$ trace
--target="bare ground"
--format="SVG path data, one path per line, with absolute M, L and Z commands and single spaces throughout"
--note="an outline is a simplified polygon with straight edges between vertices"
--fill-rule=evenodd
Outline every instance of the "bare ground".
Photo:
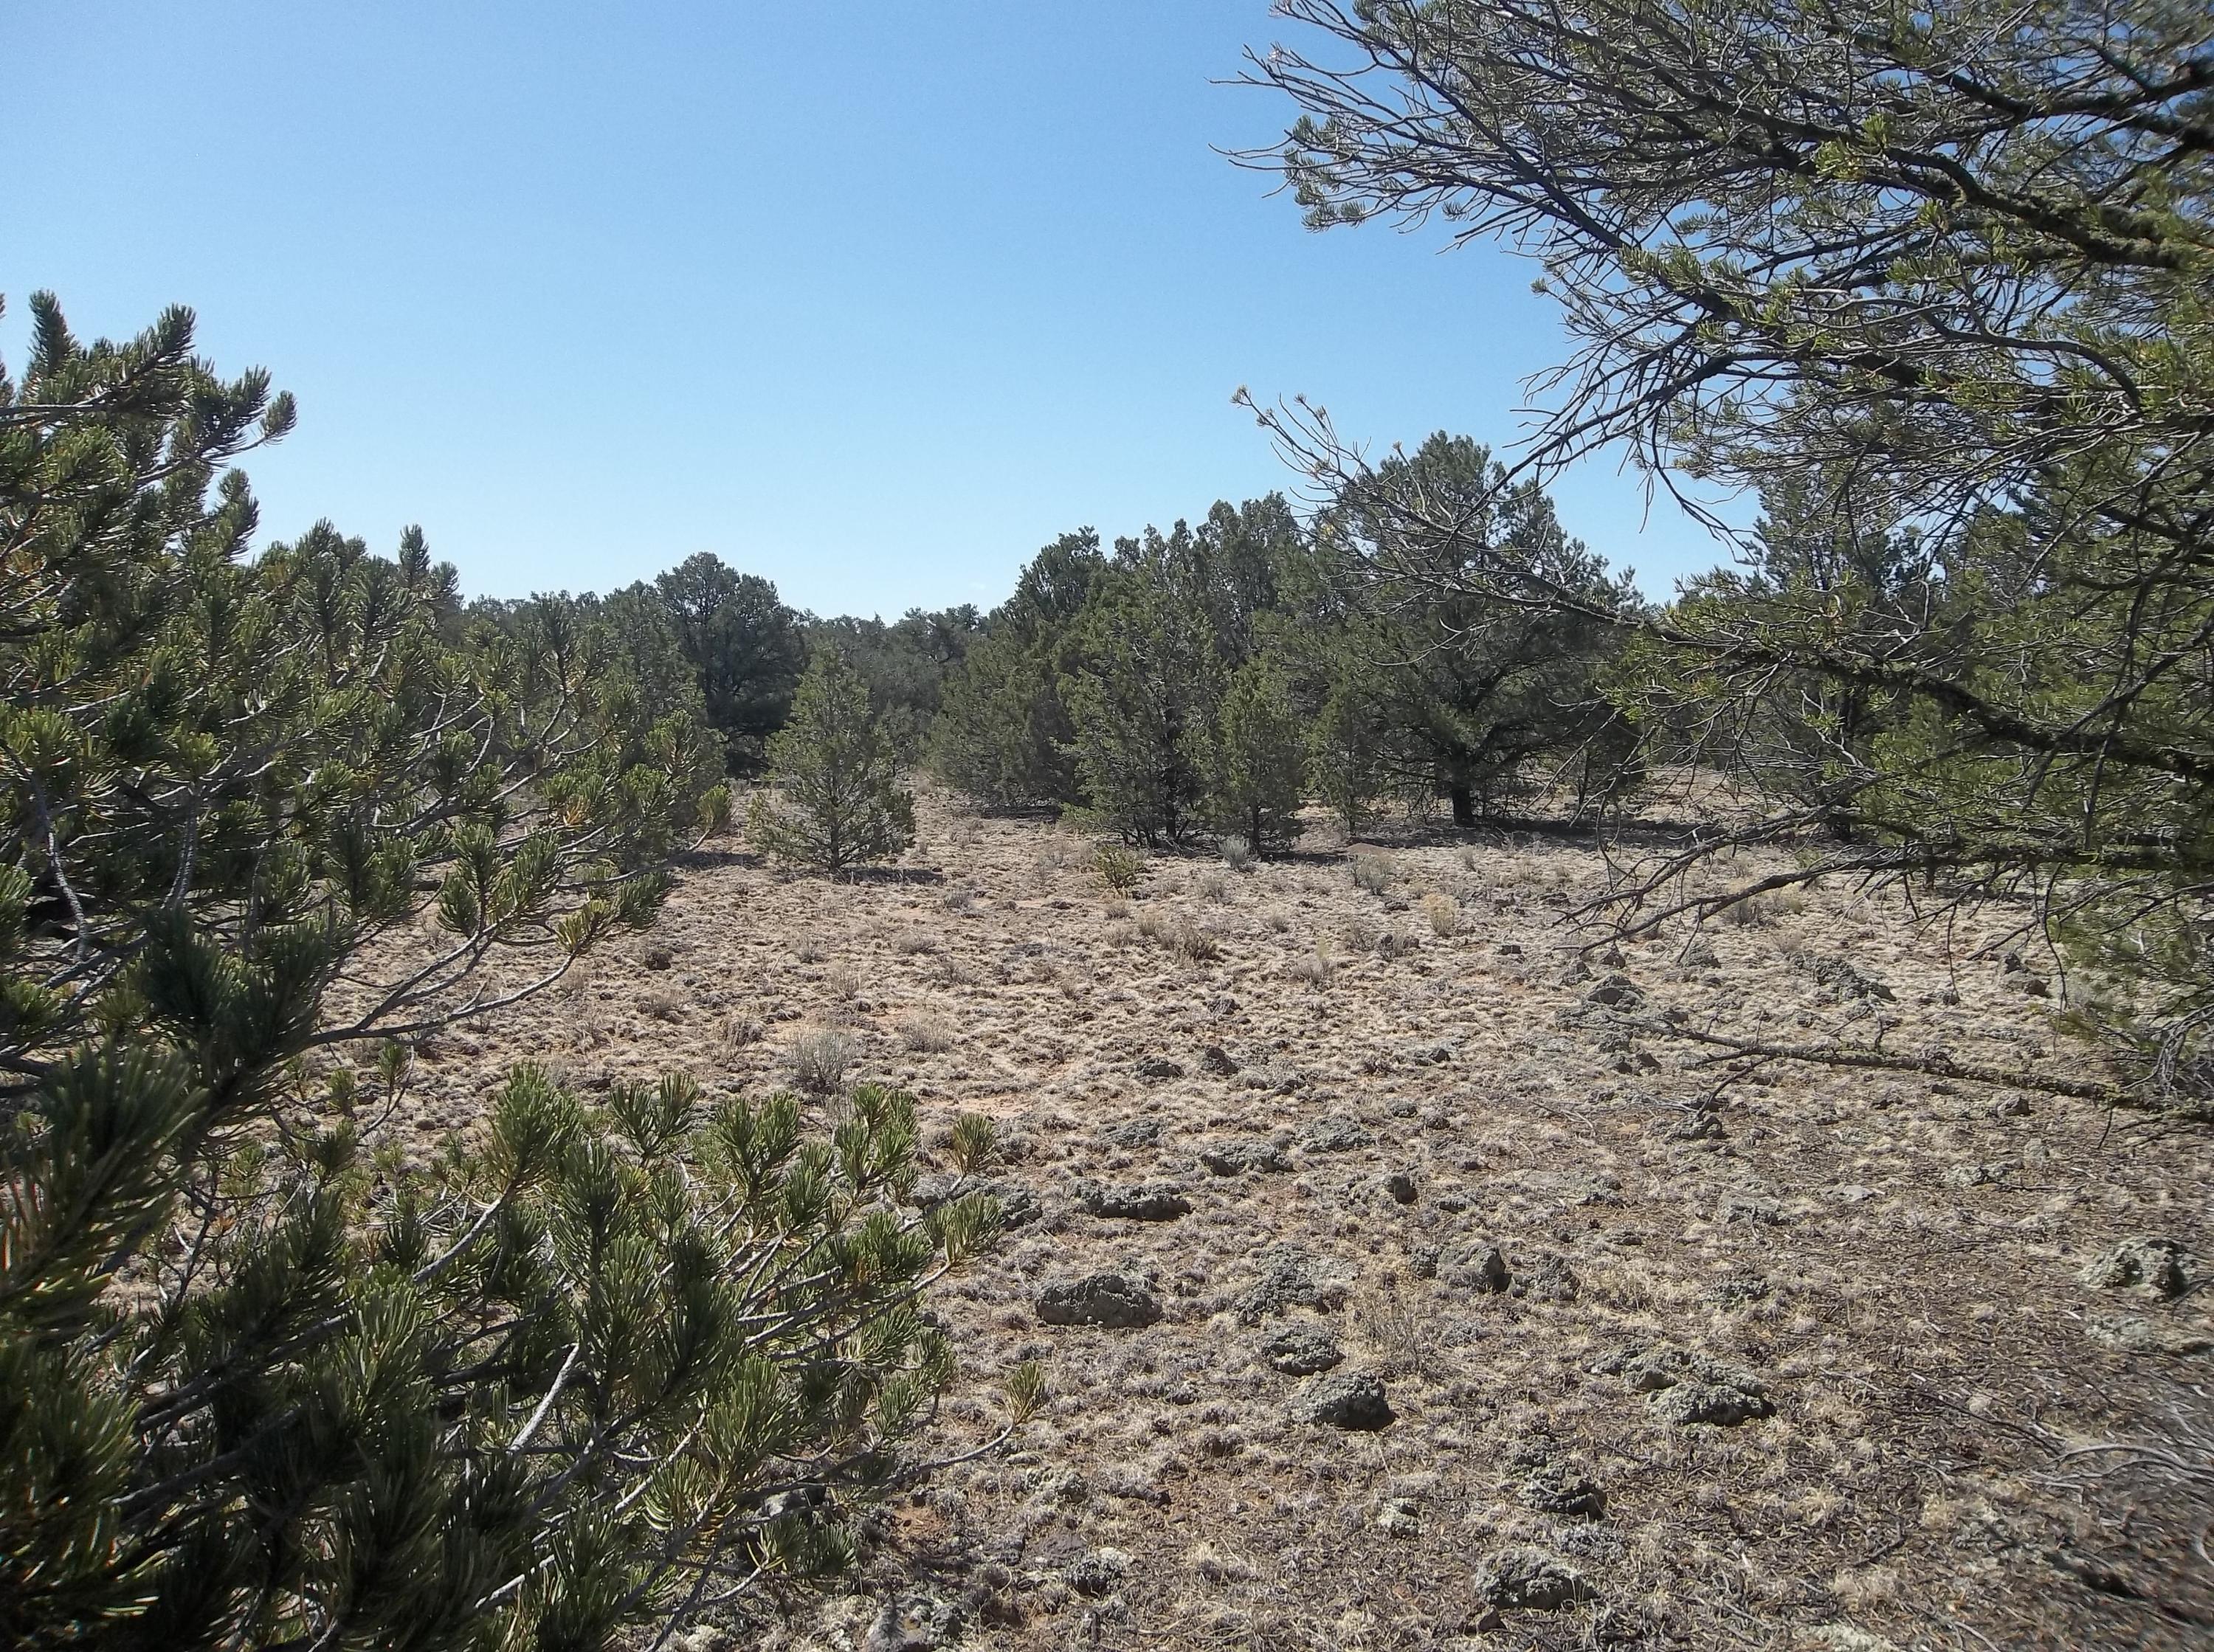
M 1006 1145 L 1000 1183 L 1035 1197 L 1038 1214 L 939 1295 L 965 1367 L 945 1423 L 954 1447 L 991 1428 L 994 1375 L 1023 1356 L 1043 1360 L 1052 1397 L 1011 1452 L 943 1472 L 879 1521 L 869 1562 L 842 1592 L 769 1626 L 695 1637 L 700 1646 L 1297 1648 L 1626 1645 L 1813 1648 L 2204 1646 L 2214 1635 L 2205 1479 L 2195 1500 L 2141 1446 L 2197 1435 L 2177 1460 L 2204 1473 L 2213 1326 L 2204 1291 L 2082 1283 L 2085 1268 L 2147 1234 L 2208 1260 L 2209 1139 L 2018 1088 L 1739 1061 L 1611 1029 L 1585 1001 L 1612 973 L 1646 999 L 1747 1037 L 1797 1039 L 1882 1014 L 1887 1045 L 2056 1072 L 2083 1058 L 2054 1032 L 2047 963 L 1992 956 L 2003 923 L 1923 930 L 1899 903 L 1828 888 L 1736 924 L 1630 946 L 1580 971 L 1563 912 L 1603 886 L 1606 866 L 1590 845 L 1493 833 L 1392 846 L 1383 890 L 1362 889 L 1335 848 L 1233 874 L 1212 860 L 1159 860 L 1128 903 L 1101 889 L 1081 839 L 1037 822 L 971 818 L 925 796 L 921 841 L 897 875 L 847 883 L 783 877 L 735 853 L 701 858 L 651 933 L 623 941 L 556 989 L 425 1049 L 411 1125 L 423 1147 L 475 1119 L 493 1075 L 519 1058 L 546 1062 L 585 1088 L 682 1066 L 713 1088 L 780 1088 L 805 1050 L 914 1092 L 937 1171 L 957 1113 L 991 1114 Z M 1040 1289 L 1104 1271 L 1152 1293 L 1163 1317 L 1137 1330 L 1042 1325 Z M 1302 1419 L 1324 1384 L 1377 1377 L 1392 1420 L 1367 1430 Z M 1160 1182 L 1191 1207 L 1164 1221 L 1087 1214 L 1087 1194 Z M 1322 1375 L 1285 1375 L 1263 1350 L 1292 1326 L 1320 1332 L 1343 1360 Z M 1260 1163 L 1220 1175 L 1223 1148 Z

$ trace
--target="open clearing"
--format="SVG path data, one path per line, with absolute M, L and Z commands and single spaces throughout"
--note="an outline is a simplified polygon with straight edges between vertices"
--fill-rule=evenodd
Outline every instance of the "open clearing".
M 738 1643 L 850 1648 L 1576 1646 L 1598 1643 L 1831 1648 L 2204 1645 L 2214 1605 L 2191 1503 L 2133 1457 L 2066 1449 L 2188 1427 L 2214 1326 L 2190 1271 L 2208 1252 L 2206 1139 L 2029 1092 L 1881 1072 L 1714 1064 L 1691 1045 L 1624 1039 L 1585 1004 L 1616 973 L 1647 1001 L 1750 1037 L 1809 1038 L 1853 1016 L 1895 1016 L 1885 1045 L 2013 1064 L 2053 1051 L 2050 967 L 1981 954 L 2000 928 L 1918 931 L 1899 904 L 1832 887 L 1686 943 L 1681 933 L 1577 964 L 1563 911 L 1602 887 L 1605 863 L 1587 844 L 1494 832 L 1395 844 L 1361 887 L 1335 848 L 1235 874 L 1212 859 L 1159 859 L 1128 903 L 1101 889 L 1083 839 L 1034 821 L 973 818 L 925 796 L 920 842 L 899 874 L 847 884 L 784 877 L 738 856 L 701 857 L 651 932 L 622 940 L 552 992 L 438 1039 L 421 1053 L 410 1124 L 425 1145 L 472 1123 L 500 1069 L 538 1059 L 585 1091 L 681 1066 L 714 1090 L 786 1086 L 798 1058 L 909 1088 L 921 1106 L 929 1192 L 959 1111 L 998 1120 L 1012 1228 L 996 1256 L 939 1288 L 965 1373 L 945 1418 L 953 1448 L 989 1429 L 994 1375 L 1022 1356 L 1043 1362 L 1052 1398 L 1011 1452 L 951 1469 L 884 1514 L 865 1568 L 829 1599 Z M 1040 1292 L 1110 1271 L 1123 1284 L 1077 1298 L 1077 1314 L 1157 1320 L 1125 1327 L 1041 1323 Z M 2139 1283 L 2084 1281 L 2119 1247 L 2148 1238 Z

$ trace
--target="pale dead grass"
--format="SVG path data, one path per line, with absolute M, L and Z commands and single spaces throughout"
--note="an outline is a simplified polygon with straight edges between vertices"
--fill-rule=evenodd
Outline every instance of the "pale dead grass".
M 1997 1094 L 1889 1074 L 1716 1068 L 1699 1052 L 1563 1023 L 1590 983 L 1563 979 L 1582 936 L 1558 926 L 1605 875 L 1590 848 L 1539 838 L 1388 841 L 1231 872 L 1224 865 L 1153 857 L 1138 899 L 1106 887 L 1088 841 L 1030 822 L 954 814 L 927 791 L 914 874 L 832 886 L 728 863 L 685 874 L 653 935 L 615 942 L 567 986 L 419 1051 L 409 1151 L 473 1124 L 507 1064 L 542 1058 L 587 1089 L 686 1066 L 725 1092 L 811 1082 L 817 1119 L 838 1082 L 884 1079 L 917 1094 L 928 1173 L 951 1173 L 954 1120 L 976 1113 L 998 1125 L 993 1177 L 1037 1198 L 1042 1216 L 938 1294 L 964 1375 L 943 1417 L 957 1447 L 991 1428 L 994 1375 L 1019 1357 L 1043 1359 L 1054 1401 L 1013 1453 L 950 1470 L 901 1509 L 842 1595 L 737 1641 L 792 1651 L 866 1644 L 880 1603 L 910 1585 L 977 1600 L 962 1644 L 984 1649 L 1460 1645 L 1476 1564 L 1506 1545 L 1543 1547 L 1591 1577 L 1603 1599 L 1559 1614 L 1510 1614 L 1501 1646 L 1796 1647 L 1832 1623 L 1905 1645 L 2189 1645 L 2197 1631 L 2055 1570 L 2052 1552 L 2098 1555 L 2150 1595 L 2191 1595 L 2151 1496 L 2132 1517 L 2056 1486 L 2027 1426 L 2107 1439 L 2147 1425 L 2198 1365 L 2132 1356 L 2086 1334 L 2095 1315 L 2133 1313 L 2180 1335 L 2207 1319 L 2206 1292 L 2170 1305 L 2093 1297 L 2073 1283 L 2086 1255 L 2139 1230 L 2168 1233 L 2214 1262 L 2204 1198 L 2214 1155 L 2188 1135 L 2144 1152 L 2070 1103 L 2002 1113 Z M 1896 990 L 1887 1046 L 2029 1056 L 2058 1045 L 2045 1006 L 2007 991 L 1984 930 L 1918 931 L 1902 909 L 1823 888 L 1705 931 L 1714 962 L 1688 968 L 1681 935 L 1621 949 L 1621 968 L 1653 999 L 1751 1035 L 1815 1036 L 1856 1013 L 1784 960 L 1789 949 L 1844 955 Z M 1294 1420 L 1302 1381 L 1274 1371 L 1240 1303 L 1275 1245 L 1294 1245 L 1343 1293 L 1318 1314 L 1355 1371 L 1383 1376 L 1398 1421 L 1379 1434 L 1344 1434 Z M 1731 1430 L 1663 1426 L 1601 1360 L 1662 1342 L 1758 1372 L 1777 1414 Z M 1042 1283 L 1109 1268 L 1150 1280 L 1164 1318 L 1136 1332 L 1044 1327 L 1031 1306 Z M 1552 1516 L 1526 1505 L 1516 1452 L 1571 1458 L 1607 1492 L 1602 1521 Z M 1086 1216 L 1079 1183 L 1175 1183 L 1193 1210 L 1164 1223 Z M 1476 1241 L 1500 1247 L 1525 1294 L 1477 1294 L 1429 1270 Z M 1216 1176 L 1198 1156 L 1216 1143 L 1280 1144 L 1287 1167 Z M 1067 1569 L 1102 1547 L 1128 1557 L 1128 1574 L 1104 1597 L 1073 1593 Z M 1663 1129 L 1720 1088 L 1719 1138 L 1682 1142 Z M 1957 1165 L 2020 1166 L 1990 1183 L 1948 1183 Z M 1392 1173 L 1412 1178 L 1411 1205 L 1383 1191 Z

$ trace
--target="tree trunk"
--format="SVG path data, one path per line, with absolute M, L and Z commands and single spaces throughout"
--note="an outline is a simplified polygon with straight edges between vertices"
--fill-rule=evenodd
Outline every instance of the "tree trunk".
M 1472 828 L 1478 823 L 1472 789 L 1465 780 L 1456 779 L 1450 783 L 1449 790 L 1454 825 L 1461 828 Z

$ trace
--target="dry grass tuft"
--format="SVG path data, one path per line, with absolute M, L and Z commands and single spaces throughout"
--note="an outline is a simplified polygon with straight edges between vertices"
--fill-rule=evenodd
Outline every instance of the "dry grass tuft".
M 790 1049 L 790 1063 L 794 1080 L 804 1090 L 820 1094 L 836 1094 L 844 1088 L 847 1076 L 858 1057 L 858 1045 L 852 1034 L 836 1027 L 823 1027 L 796 1034 Z
M 1434 892 L 1424 896 L 1421 903 L 1421 910 L 1429 923 L 1434 935 L 1441 938 L 1448 938 L 1457 934 L 1461 925 L 1460 910 L 1457 903 L 1444 894 Z
M 915 1009 L 903 1014 L 896 1021 L 896 1031 L 907 1050 L 920 1052 L 940 1052 L 951 1048 L 956 1040 L 956 1035 L 951 1021 L 940 1013 L 928 1009 Z
M 1397 875 L 1398 869 L 1391 856 L 1379 850 L 1357 850 L 1352 856 L 1350 865 L 1351 877 L 1356 887 L 1370 893 L 1380 895 L 1385 892 Z

